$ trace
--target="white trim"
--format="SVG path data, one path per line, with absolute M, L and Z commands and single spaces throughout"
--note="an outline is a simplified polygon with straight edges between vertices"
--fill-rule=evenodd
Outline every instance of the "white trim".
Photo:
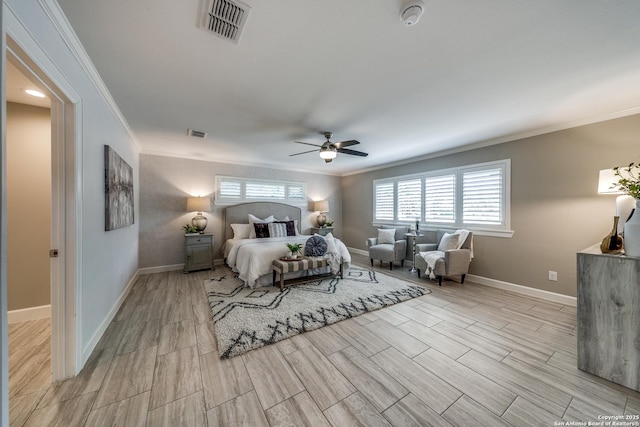
M 138 271 L 136 272 L 129 281 L 114 305 L 86 345 L 82 351 L 82 356 L 83 360 L 87 360 L 102 337 L 106 330 L 117 314 L 129 294 L 130 291 L 139 276 Z
M 82 68 L 95 88 L 100 94 L 114 115 L 133 142 L 139 153 L 141 149 L 136 137 L 130 127 L 91 60 L 57 1 L 53 0 L 38 0 L 43 10 L 47 15 L 68 48 Z
M 360 255 L 367 256 L 368 258 L 368 251 L 360 249 L 349 247 L 347 247 L 348 251 L 351 253 L 359 254 Z
M 30 307 L 28 308 L 12 310 L 7 312 L 8 320 L 9 324 L 33 320 L 44 318 L 51 317 L 51 305 L 44 305 L 42 306 Z
M 159 273 L 171 271 L 182 270 L 184 269 L 184 263 L 180 264 L 168 265 L 152 267 L 140 268 L 137 271 L 138 274 L 142 275 Z
M 413 164 L 418 162 L 451 155 L 500 144 L 518 141 L 524 139 L 588 125 L 616 119 L 626 117 L 640 113 L 640 106 L 628 109 L 601 114 L 568 122 L 561 123 L 550 126 L 512 134 L 491 139 L 476 142 L 464 143 L 460 146 L 453 148 L 396 161 L 382 164 L 366 168 L 362 168 L 344 172 L 339 175 L 343 177 L 355 175 L 409 164 Z
M 475 275 L 467 274 L 466 278 L 470 281 L 480 284 L 509 291 L 520 294 L 534 297 L 549 301 L 567 305 L 573 307 L 577 307 L 577 298 L 571 296 L 529 287 Z
M 137 274 L 142 275 L 159 273 L 180 270 L 184 270 L 184 263 L 179 264 L 167 265 L 160 266 L 140 268 L 137 270 Z M 214 259 L 214 265 L 225 265 L 224 259 Z
M 486 230 L 468 227 L 464 227 L 473 232 L 474 236 L 485 236 L 503 238 L 511 238 L 515 232 L 514 230 Z M 373 222 L 371 225 L 374 227 L 386 226 L 405 227 L 409 226 L 407 222 L 403 223 Z M 458 228 L 452 225 L 447 227 L 447 224 L 443 224 L 442 227 L 425 226 L 421 226 L 420 231 L 436 231 L 442 229 L 454 229 Z
M 471 274 L 467 274 L 466 277 L 467 280 L 475 283 L 505 290 L 520 294 L 534 297 L 549 301 L 563 304 L 574 307 L 577 307 L 577 298 L 570 296 L 511 283 L 488 278 Z M 368 251 L 350 247 L 348 247 L 349 252 L 361 255 L 368 256 Z

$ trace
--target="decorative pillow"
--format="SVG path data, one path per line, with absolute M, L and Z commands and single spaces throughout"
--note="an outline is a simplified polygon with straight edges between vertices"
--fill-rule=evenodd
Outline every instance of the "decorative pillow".
M 252 239 L 256 238 L 255 229 L 253 226 L 254 223 L 270 223 L 275 221 L 275 219 L 273 215 L 271 215 L 265 219 L 261 219 L 251 214 L 248 214 L 248 221 L 251 226 L 250 229 L 250 238 L 253 238 Z
M 270 237 L 277 237 L 296 236 L 296 233 L 294 221 L 277 221 L 268 224 L 269 232 Z
M 438 247 L 438 251 L 445 251 L 455 249 L 458 247 L 459 235 L 455 234 L 444 233 L 444 234 L 440 242 Z
M 306 256 L 314 256 L 312 257 L 324 256 L 327 252 L 327 243 L 324 237 L 319 235 L 315 235 L 310 237 L 307 241 L 305 245 L 304 254 Z
M 337 254 L 338 252 L 336 243 L 332 233 L 326 233 L 328 234 L 324 237 L 327 243 L 327 253 Z
M 250 235 L 251 225 L 249 224 L 232 224 L 230 225 L 233 231 L 234 235 L 233 239 L 248 239 Z
M 396 230 L 393 228 L 389 228 L 391 229 L 378 229 L 378 233 L 377 244 L 394 244 L 395 242 L 395 234 Z
M 269 227 L 270 223 L 254 223 L 253 225 L 254 227 L 256 238 L 266 238 L 270 237 L 269 231 Z

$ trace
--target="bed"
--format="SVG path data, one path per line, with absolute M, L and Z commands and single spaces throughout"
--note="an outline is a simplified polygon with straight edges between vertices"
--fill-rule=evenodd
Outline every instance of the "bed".
M 226 264 L 230 267 L 247 286 L 253 288 L 272 285 L 272 261 L 286 255 L 288 250 L 286 243 L 300 243 L 304 245 L 311 236 L 301 234 L 302 216 L 301 208 L 284 204 L 271 202 L 254 202 L 230 206 L 225 209 L 225 241 L 223 249 Z M 295 273 L 288 273 L 284 278 L 289 279 L 303 275 L 313 275 L 338 271 L 341 263 L 344 271 L 349 268 L 351 257 L 344 243 L 332 236 L 325 236 L 330 249 L 325 256 L 330 258 L 330 267 Z M 293 221 L 297 235 L 291 235 L 280 237 L 260 237 L 252 235 L 248 236 L 244 233 L 254 226 L 245 226 L 249 221 L 250 214 L 256 219 L 265 219 L 271 216 L 282 223 Z

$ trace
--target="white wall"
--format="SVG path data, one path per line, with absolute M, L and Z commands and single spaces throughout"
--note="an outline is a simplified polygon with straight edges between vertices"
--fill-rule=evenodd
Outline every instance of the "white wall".
M 4 0 L 5 31 L 36 64 L 76 105 L 76 170 L 70 172 L 75 175 L 77 199 L 76 214 L 78 220 L 74 226 L 77 236 L 77 256 L 76 323 L 79 329 L 76 346 L 80 352 L 77 370 L 86 360 L 113 313 L 124 290 L 137 271 L 138 240 L 139 150 L 132 134 L 78 41 L 56 2 L 52 0 Z M 137 222 L 132 226 L 109 232 L 104 232 L 104 160 L 103 147 L 109 144 L 134 170 L 135 217 Z

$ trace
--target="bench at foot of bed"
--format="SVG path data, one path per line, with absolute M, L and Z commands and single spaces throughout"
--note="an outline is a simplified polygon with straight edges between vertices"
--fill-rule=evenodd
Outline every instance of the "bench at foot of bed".
M 285 285 L 291 285 L 310 282 L 328 277 L 332 277 L 336 276 L 331 273 L 316 275 L 306 276 L 288 280 L 284 280 L 285 273 L 307 271 L 313 269 L 325 267 L 329 266 L 327 258 L 319 257 L 306 257 L 299 260 L 274 260 L 272 263 L 273 278 L 272 280 L 273 286 L 276 286 L 276 274 L 279 274 L 279 285 L 281 290 L 283 290 Z M 340 269 L 337 275 L 341 278 L 343 278 L 343 266 L 340 262 Z

